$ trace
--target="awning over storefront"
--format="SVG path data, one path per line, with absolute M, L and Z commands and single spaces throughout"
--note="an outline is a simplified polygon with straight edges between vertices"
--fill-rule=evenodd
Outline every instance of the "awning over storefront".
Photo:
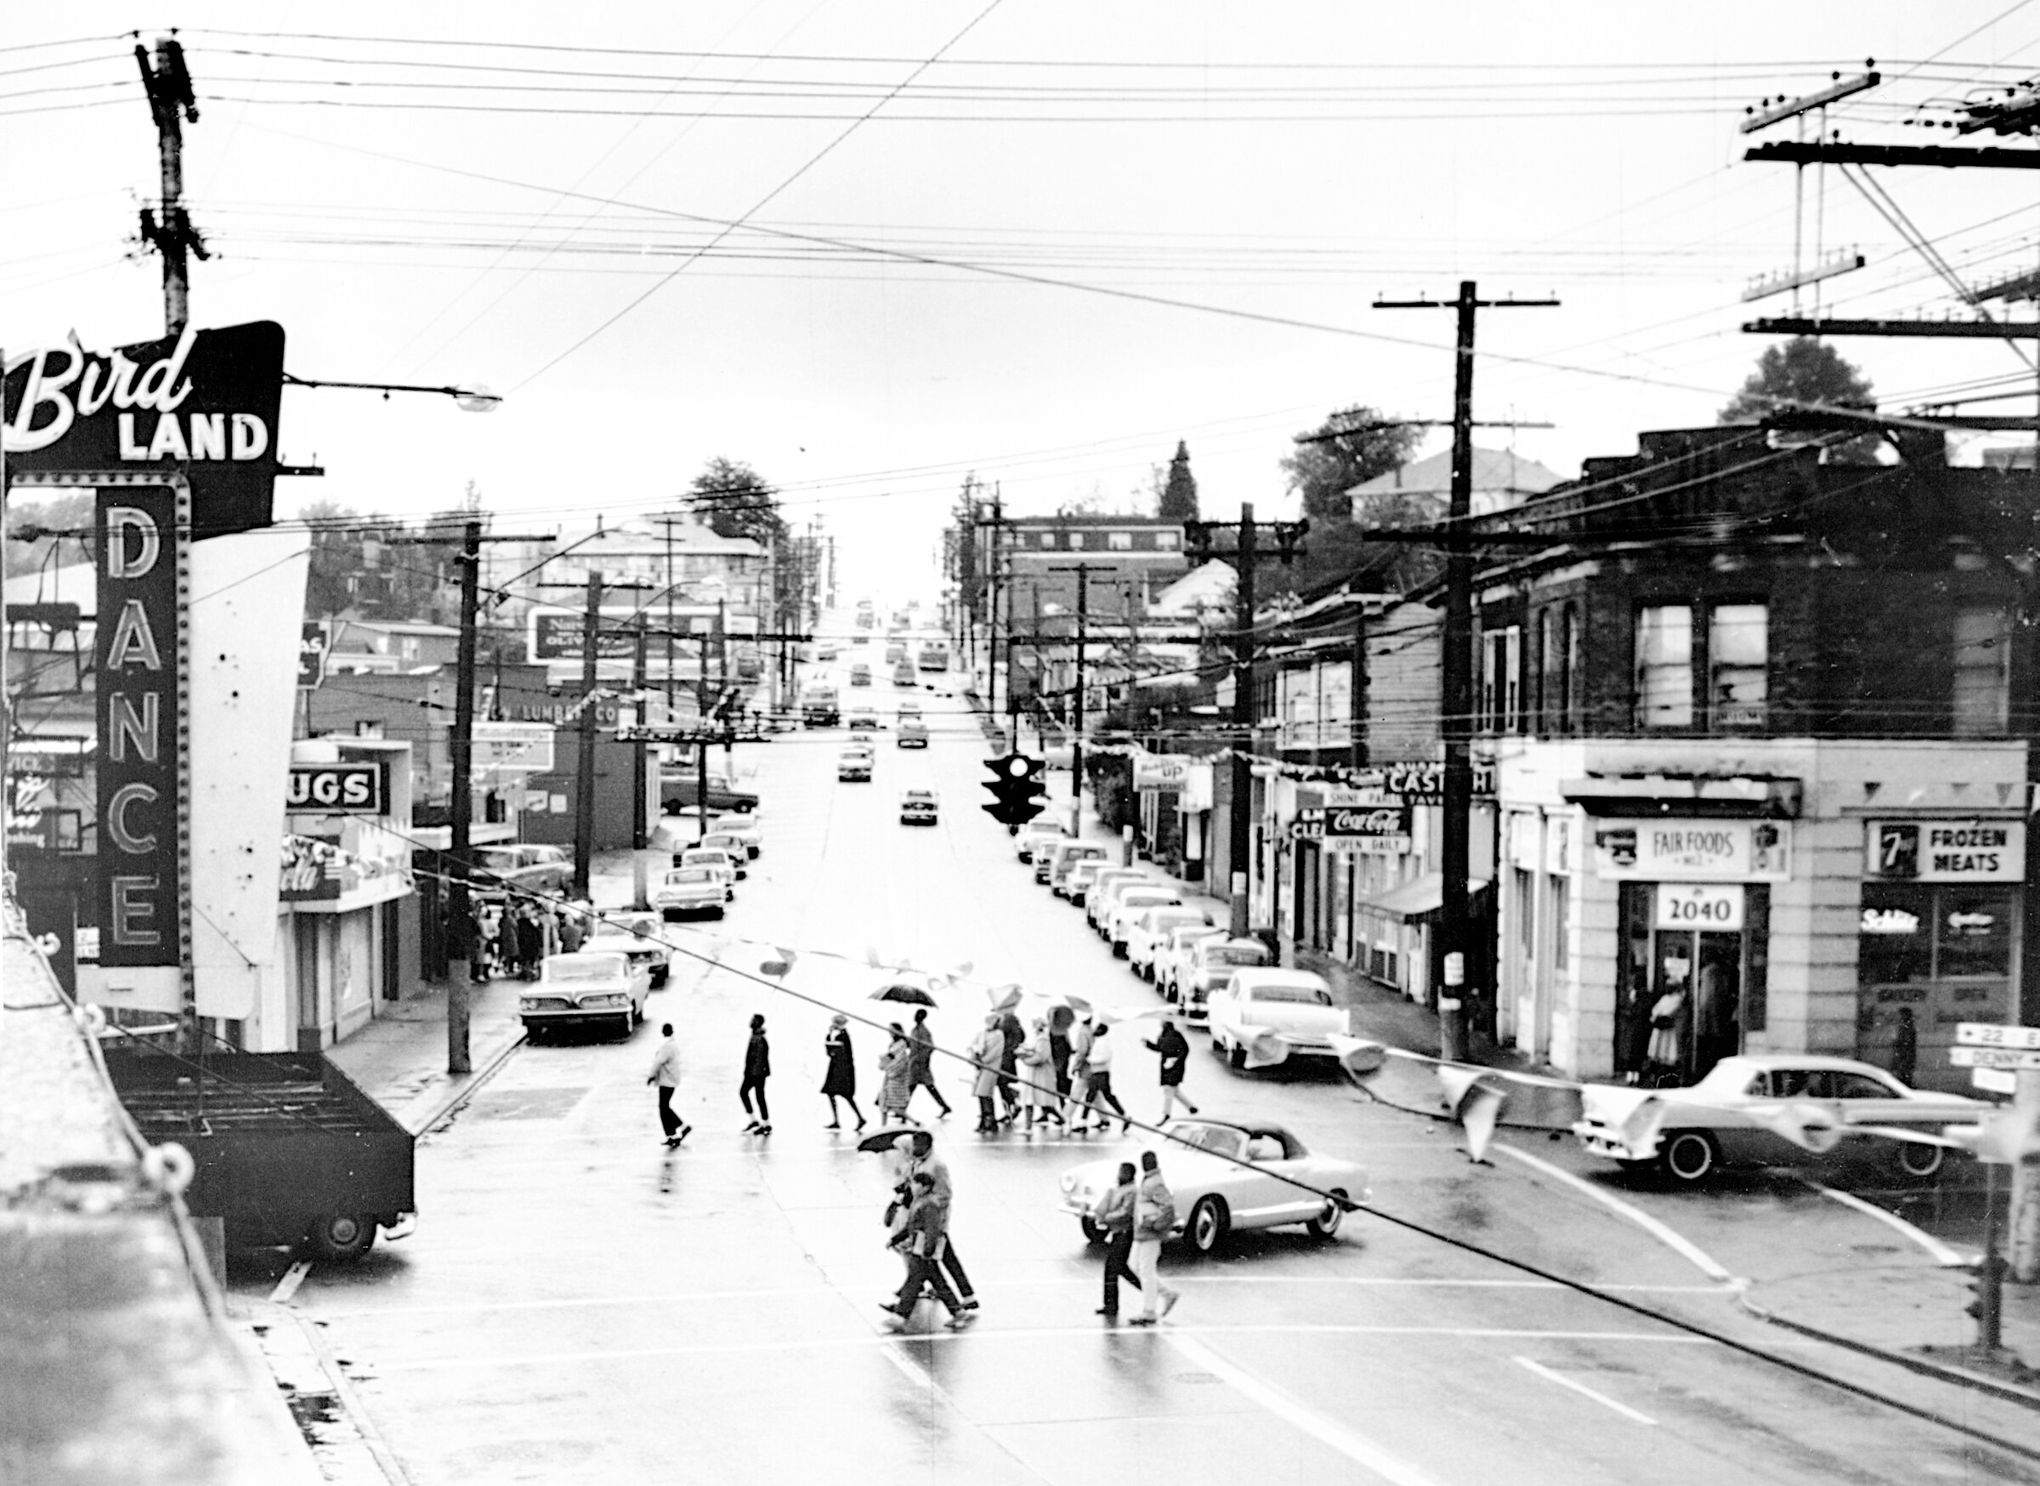
M 1406 922 L 1430 923 L 1436 921 L 1442 904 L 1443 874 L 1434 871 L 1425 873 L 1383 894 L 1354 902 L 1355 910 Z M 1468 910 L 1476 916 L 1490 911 L 1492 887 L 1490 879 L 1468 878 Z
M 1734 776 L 1656 775 L 1594 776 L 1560 781 L 1560 796 L 1594 816 L 1640 816 L 1743 817 L 1794 819 L 1801 814 L 1804 786 L 1799 778 L 1745 775 Z

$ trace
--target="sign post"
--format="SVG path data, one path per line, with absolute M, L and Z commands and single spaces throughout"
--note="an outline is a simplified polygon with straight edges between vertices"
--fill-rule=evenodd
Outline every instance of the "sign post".
M 1956 1046 L 1949 1051 L 1953 1065 L 2014 1070 L 2015 1080 L 2012 1108 L 2008 1119 L 2012 1162 L 2011 1200 L 2008 1225 L 2010 1276 L 2020 1284 L 2040 1283 L 2040 1134 L 2040 1041 L 2040 1027 L 1961 1022 L 1956 1029 Z M 1987 1249 L 1984 1262 L 1990 1263 L 1995 1255 Z

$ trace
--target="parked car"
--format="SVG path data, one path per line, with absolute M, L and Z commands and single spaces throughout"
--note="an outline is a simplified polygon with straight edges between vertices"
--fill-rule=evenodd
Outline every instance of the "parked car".
M 852 665 L 850 672 L 850 684 L 853 688 L 862 687 L 869 688 L 872 684 L 872 672 L 868 663 L 858 662 Z
M 1276 967 L 1236 969 L 1221 989 L 1209 995 L 1207 1018 L 1214 1052 L 1225 1054 L 1235 1070 L 1246 1066 L 1250 1046 L 1261 1038 L 1271 1039 L 1257 1055 L 1264 1064 L 1284 1062 L 1299 1056 L 1335 1057 L 1331 1037 L 1348 1031 L 1348 1015 L 1335 1003 L 1325 978 L 1310 972 Z M 1267 1058 L 1266 1048 L 1271 1045 L 1283 1053 L 1280 1058 Z
M 717 918 L 724 917 L 726 906 L 734 897 L 734 887 L 723 880 L 722 874 L 707 866 L 687 866 L 670 869 L 650 895 L 652 904 L 666 919 L 693 914 L 703 914 Z
M 872 778 L 873 756 L 866 748 L 845 748 L 838 756 L 837 767 L 837 779 L 842 782 L 870 782 Z
M 1241 968 L 1268 967 L 1271 958 L 1269 948 L 1261 939 L 1231 938 L 1223 931 L 1205 934 L 1180 929 L 1177 934 L 1192 936 L 1181 941 L 1167 973 L 1169 980 L 1164 993 L 1191 1023 L 1207 1021 L 1209 998 Z
M 887 664 L 896 664 L 904 662 L 907 658 L 904 645 L 899 643 L 891 643 L 885 648 L 884 658 Z
M 939 797 L 934 790 L 914 788 L 903 791 L 900 798 L 900 824 L 905 825 L 924 825 L 933 826 L 939 824 Z
M 1072 903 L 1078 903 L 1085 907 L 1087 922 L 1091 922 L 1095 903 L 1101 907 L 1115 890 L 1132 883 L 1152 883 L 1158 880 L 1149 868 L 1138 866 L 1124 866 L 1115 859 L 1106 859 L 1091 876 L 1080 898 L 1074 891 L 1070 894 Z
M 1015 839 L 1017 858 L 1024 863 L 1033 863 L 1036 853 L 1054 842 L 1067 838 L 1068 832 L 1058 822 L 1037 820 L 1019 831 Z
M 913 748 L 925 750 L 929 745 L 929 736 L 927 728 L 918 721 L 906 721 L 899 725 L 896 746 L 901 749 Z
M 907 698 L 900 701 L 897 708 L 897 721 L 903 724 L 911 720 L 918 721 L 922 719 L 922 710 L 918 701 L 912 698 Z
M 894 687 L 912 688 L 918 686 L 917 674 L 910 664 L 903 662 L 893 667 L 892 680 Z
M 1102 935 L 1104 931 L 1104 918 L 1116 906 L 1119 895 L 1133 887 L 1159 885 L 1161 881 L 1150 868 L 1137 866 L 1119 868 L 1110 879 L 1094 884 L 1085 906 L 1087 922 Z
M 867 705 L 850 709 L 847 719 L 847 728 L 852 731 L 875 731 L 879 729 L 879 722 L 875 709 Z
M 716 831 L 703 836 L 699 844 L 700 849 L 720 851 L 729 858 L 734 868 L 735 878 L 740 881 L 748 877 L 747 864 L 750 858 L 745 840 L 733 833 Z M 675 865 L 682 865 L 686 863 L 676 861 Z
M 1046 858 L 1037 853 L 1035 861 L 1035 876 L 1037 883 L 1047 883 L 1058 897 L 1062 895 L 1063 884 L 1069 870 L 1076 862 L 1105 857 L 1106 849 L 1103 845 L 1070 839 L 1058 844 Z
M 1572 1128 L 1587 1150 L 1633 1168 L 1654 1163 L 1676 1182 L 1701 1183 L 1725 1166 L 1810 1166 L 1882 1158 L 1903 1175 L 1923 1179 L 1937 1174 L 1943 1162 L 1945 1147 L 1871 1133 L 1878 1128 L 1937 1134 L 1942 1126 L 1977 1122 L 1993 1107 L 1965 1096 L 1914 1090 L 1876 1066 L 1846 1058 L 1801 1054 L 1754 1054 L 1726 1057 L 1697 1083 L 1685 1089 L 1587 1085 L 1581 1089 L 1583 1116 Z
M 733 892 L 735 883 L 742 873 L 739 856 L 704 844 L 675 853 L 672 865 L 676 867 L 704 866 L 720 874 L 725 884 Z
M 654 936 L 652 920 L 648 917 L 629 924 L 609 922 L 599 924 L 579 948 L 582 953 L 608 952 L 625 954 L 635 967 L 647 972 L 650 989 L 658 990 L 666 984 L 670 976 L 671 950 Z
M 748 856 L 755 861 L 762 853 L 762 836 L 755 814 L 736 812 L 719 816 L 712 820 L 710 827 L 711 834 L 724 834 L 736 837 L 743 842 Z
M 760 804 L 760 796 L 753 791 L 737 788 L 731 782 L 712 773 L 708 777 L 704 800 L 699 774 L 689 768 L 666 768 L 660 772 L 661 809 L 665 813 L 672 814 L 691 807 L 697 808 L 704 804 L 712 812 L 739 811 L 756 811 Z
M 1104 925 L 1103 934 L 1110 944 L 1114 958 L 1126 958 L 1128 951 L 1128 941 L 1134 919 L 1143 911 L 1158 906 L 1178 906 L 1184 903 L 1179 890 L 1175 886 L 1158 884 L 1154 886 L 1132 886 L 1121 892 Z
M 1130 970 L 1151 982 L 1155 979 L 1155 963 L 1159 946 L 1166 932 L 1181 925 L 1209 925 L 1210 918 L 1203 910 L 1187 904 L 1177 905 L 1159 905 L 1133 916 L 1127 928 L 1126 954 Z
M 496 888 L 546 895 L 565 893 L 573 880 L 573 860 L 563 847 L 534 843 L 503 843 L 477 847 L 474 852 L 473 882 L 485 891 Z
M 519 994 L 519 1014 L 526 1031 L 535 1035 L 556 1026 L 593 1022 L 612 1024 L 625 1038 L 642 1018 L 651 978 L 647 969 L 633 966 L 627 953 L 585 951 L 553 955 L 541 960 L 538 980 Z
M 1098 878 L 1104 872 L 1113 870 L 1110 857 L 1099 857 L 1076 862 L 1066 876 L 1062 887 L 1057 894 L 1073 904 L 1082 904 Z
M 1180 1221 L 1176 1233 L 1204 1254 L 1220 1248 L 1231 1232 L 1302 1224 L 1313 1237 L 1328 1240 L 1336 1234 L 1347 1211 L 1371 1197 L 1366 1171 L 1352 1161 L 1312 1154 L 1296 1136 L 1280 1125 L 1199 1119 L 1173 1120 L 1163 1127 L 1160 1160 Z M 1118 1165 L 1135 1154 L 1130 1144 L 1125 1152 L 1075 1166 L 1061 1177 L 1062 1208 L 1076 1217 L 1088 1243 L 1101 1243 L 1105 1236 L 1091 1215 L 1099 1199 L 1115 1182 Z

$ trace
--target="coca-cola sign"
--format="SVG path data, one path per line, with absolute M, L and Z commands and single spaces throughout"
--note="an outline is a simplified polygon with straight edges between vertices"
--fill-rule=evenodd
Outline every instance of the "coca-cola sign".
M 1324 813 L 1324 836 L 1329 837 L 1384 836 L 1408 834 L 1409 828 L 1407 807 L 1385 807 L 1327 808 Z
M 193 535 L 200 539 L 270 525 L 276 465 L 285 332 L 271 321 L 212 330 L 186 330 L 181 336 L 101 352 L 88 349 L 74 336 L 63 346 L 17 353 L 6 358 L 0 429 L 10 471 L 87 473 L 172 467 L 183 471 L 191 487 Z

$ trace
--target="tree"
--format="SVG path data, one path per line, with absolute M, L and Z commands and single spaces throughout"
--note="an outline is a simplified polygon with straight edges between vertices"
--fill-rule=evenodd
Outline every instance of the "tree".
M 1157 515 L 1162 519 L 1172 521 L 1197 520 L 1199 513 L 1197 484 L 1190 468 L 1190 459 L 1185 442 L 1180 441 L 1169 465 L 1166 483 L 1161 492 L 1157 507 Z
M 1737 395 L 1721 409 L 1718 421 L 1722 424 L 1756 423 L 1774 411 L 1806 403 L 1872 409 L 1875 405 L 1871 383 L 1858 368 L 1839 355 L 1830 344 L 1810 336 L 1799 336 L 1764 350 L 1758 359 L 1757 370 L 1746 379 Z
M 691 513 L 723 538 L 750 538 L 771 552 L 787 532 L 775 490 L 747 464 L 718 456 L 709 460 L 702 473 L 694 478 L 686 501 Z
M 7 530 L 9 536 L 5 543 L 5 575 L 10 576 L 35 571 L 48 562 L 60 565 L 68 561 L 79 561 L 86 546 L 68 548 L 53 559 L 50 555 L 62 537 L 52 534 L 28 540 L 16 535 L 30 528 L 54 534 L 79 534 L 81 542 L 88 538 L 95 520 L 95 498 L 91 491 L 79 491 L 38 500 L 11 499 L 7 508 Z
M 1320 427 L 1298 436 L 1294 449 L 1279 460 L 1287 478 L 1286 489 L 1300 493 L 1304 515 L 1315 525 L 1350 521 L 1350 504 L 1345 494 L 1354 486 L 1406 464 L 1421 435 L 1417 427 L 1388 421 L 1373 407 L 1357 405 L 1331 413 Z

